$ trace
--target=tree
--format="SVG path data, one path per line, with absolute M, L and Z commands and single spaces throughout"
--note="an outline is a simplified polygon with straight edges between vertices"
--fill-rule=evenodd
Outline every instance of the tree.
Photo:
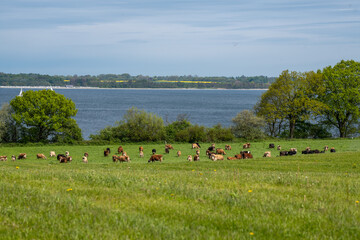
M 308 120 L 313 115 L 317 115 L 326 108 L 326 105 L 318 101 L 315 96 L 318 94 L 321 88 L 319 87 L 321 79 L 319 73 L 310 72 L 306 73 L 290 72 L 287 70 L 282 72 L 282 73 L 270 87 L 268 91 L 261 97 L 261 101 L 256 106 L 256 111 L 258 115 L 264 117 L 268 124 L 271 133 L 274 134 L 277 124 L 281 125 L 283 120 L 287 120 L 289 129 L 289 137 L 292 138 L 294 137 L 295 126 L 297 121 L 301 121 Z M 277 128 L 279 131 L 280 127 Z
M 22 141 L 46 142 L 51 139 L 56 139 L 57 135 L 67 134 L 73 137 L 78 137 L 74 140 L 82 140 L 81 135 L 69 132 L 70 129 L 78 129 L 75 119 L 70 118 L 75 116 L 77 112 L 74 102 L 70 99 L 65 98 L 64 95 L 55 92 L 51 90 L 46 90 L 34 91 L 30 90 L 23 93 L 23 96 L 18 96 L 12 100 L 11 99 L 10 105 L 13 111 L 12 117 L 16 123 L 16 125 L 20 127 Z
M 17 139 L 18 141 L 20 135 L 19 130 L 16 124 L 11 115 L 12 115 L 13 111 L 9 104 L 5 103 L 0 110 L 0 142 L 17 142 Z
M 259 139 L 264 137 L 264 133 L 262 129 L 265 125 L 265 121 L 261 117 L 257 117 L 252 111 L 248 110 L 244 110 L 242 111 L 236 115 L 236 117 L 232 119 L 232 121 L 234 125 L 232 127 L 232 131 L 236 137 L 239 137 L 248 139 L 252 140 L 253 139 Z
M 325 122 L 333 126 L 338 129 L 339 135 L 341 137 L 346 137 L 355 131 L 355 125 L 358 121 L 360 114 L 359 108 L 360 104 L 360 63 L 352 60 L 346 61 L 342 60 L 333 67 L 329 66 L 323 69 L 323 85 L 325 89 L 319 96 L 320 101 L 321 101 L 329 107 L 322 113 L 324 114 Z

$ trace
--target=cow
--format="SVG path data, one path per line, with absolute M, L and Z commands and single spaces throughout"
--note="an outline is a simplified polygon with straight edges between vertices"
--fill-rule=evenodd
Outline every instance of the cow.
M 16 160 L 16 156 L 14 155 L 13 154 L 11 158 L 13 162 L 14 161 Z
M 199 148 L 201 148 L 199 144 L 200 143 L 193 143 L 192 145 L 192 149 Z
M 281 151 L 281 146 L 279 144 L 277 147 L 277 150 Z
M 250 148 L 251 144 L 250 143 L 246 143 L 244 144 L 243 145 L 243 149 L 245 149 Z
M 139 148 L 139 152 L 142 152 L 144 149 L 141 145 Z
M 215 144 L 212 144 L 208 149 L 208 151 L 213 152 L 211 151 L 215 151 Z
M 169 154 L 169 148 L 165 147 L 165 153 L 168 154 Z
M 237 160 L 239 158 L 233 157 L 227 157 L 227 160 Z
M 162 162 L 163 160 L 163 155 L 159 155 L 153 154 L 148 161 L 148 163 L 156 161 L 158 161 Z
M 69 156 L 69 151 L 66 151 L 65 154 L 66 157 Z
M 0 156 L 0 161 L 7 161 L 7 156 Z
M 236 154 L 235 157 L 237 159 L 242 159 L 242 157 L 243 159 L 242 154 Z
M 117 162 L 118 160 L 118 156 L 117 155 L 113 155 L 112 158 L 113 162 Z
M 122 156 L 128 156 L 127 153 L 128 152 L 123 151 Z
M 58 155 L 59 159 L 58 157 L 60 163 L 67 163 L 67 157 L 65 155 L 61 154 L 61 156 Z
M 328 151 L 329 149 L 330 148 L 326 145 L 325 147 L 324 145 L 324 151 Z
M 57 160 L 61 161 L 60 160 L 60 158 L 65 158 L 67 157 L 63 154 L 58 154 L 57 156 Z
M 70 156 L 66 156 L 67 162 L 71 162 L 72 161 L 72 157 Z
M 86 151 L 84 154 L 84 156 L 88 158 L 88 154 L 89 155 Z M 110 154 L 110 151 L 109 152 Z
M 104 157 L 107 157 L 110 153 L 108 150 L 104 150 Z
M 172 145 L 170 144 L 166 144 L 165 147 L 166 148 L 170 149 L 174 149 Z
M 271 157 L 271 153 L 272 152 L 268 151 L 264 153 L 263 157 Z
M 118 149 L 118 153 L 121 154 L 125 151 L 124 150 L 122 146 L 119 146 Z
M 180 157 L 181 155 L 181 151 L 179 151 L 181 150 L 177 151 L 177 156 Z
M 187 160 L 191 162 L 193 159 L 191 155 L 188 155 Z
M 269 148 L 275 148 L 275 144 L 274 143 L 270 143 L 269 146 Z
M 20 153 L 18 157 L 18 159 L 26 159 L 27 158 L 26 153 Z
M 231 150 L 233 148 L 229 145 L 225 145 L 225 150 Z
M 251 151 L 243 151 L 241 152 L 240 152 L 242 156 L 243 159 L 246 159 L 253 158 L 253 155 L 249 152 Z
M 196 151 L 196 155 L 200 155 L 200 150 L 198 148 Z
M 119 162 L 130 162 L 130 158 L 131 157 L 127 156 L 121 155 L 123 156 L 119 156 L 118 159 Z
M 212 154 L 211 156 L 211 160 L 214 161 L 220 160 L 224 160 L 224 156 L 219 154 Z
M 200 161 L 200 156 L 198 155 L 194 155 L 193 160 L 196 161 Z
M 210 159 L 211 159 L 211 155 L 214 154 L 215 154 L 215 152 L 208 150 L 207 149 L 206 154 L 209 158 Z
M 36 155 L 37 159 L 41 158 L 42 159 L 47 159 L 45 155 L 43 154 L 38 154 Z
M 222 149 L 218 148 L 217 150 L 216 148 L 216 154 L 219 154 L 226 155 L 225 151 Z
M 154 155 L 156 153 L 156 149 L 152 149 L 152 154 Z
M 55 151 L 50 151 L 50 157 L 55 157 L 56 156 Z
M 140 151 L 139 153 L 139 157 L 142 158 L 144 157 L 144 155 L 143 151 Z
M 83 156 L 82 159 L 83 164 L 84 163 L 88 163 L 88 160 L 86 156 Z
M 331 147 L 330 151 L 331 153 L 335 153 L 336 151 L 334 147 Z

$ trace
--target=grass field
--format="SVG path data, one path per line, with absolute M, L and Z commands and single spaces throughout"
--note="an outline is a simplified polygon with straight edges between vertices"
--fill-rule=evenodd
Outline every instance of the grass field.
M 110 147 L 113 155 L 118 146 L 53 146 L 31 147 L 0 147 L 0 155 L 8 155 L 8 162 L 0 162 L 0 239 L 360 239 L 360 140 L 313 140 L 272 142 L 281 145 L 284 150 L 294 146 L 300 152 L 308 146 L 314 149 L 321 149 L 326 145 L 336 148 L 337 152 L 313 155 L 303 155 L 299 153 L 295 156 L 277 157 L 278 151 L 272 150 L 272 158 L 262 158 L 270 142 L 254 142 L 250 147 L 255 159 L 230 161 L 228 160 L 213 162 L 205 157 L 205 151 L 210 144 L 202 143 L 200 162 L 186 162 L 186 155 L 195 153 L 190 144 L 173 144 L 175 149 L 166 155 L 162 144 L 144 144 L 145 158 L 138 158 L 138 144 L 126 144 L 122 145 L 131 158 L 131 163 L 113 163 L 110 156 L 105 158 L 102 153 L 106 147 Z M 44 160 L 35 158 L 37 153 L 43 153 L 48 156 L 51 150 L 60 153 L 70 152 L 73 162 L 61 165 L 55 158 Z M 153 148 L 157 148 L 157 153 L 165 155 L 164 162 L 147 163 Z M 241 150 L 241 143 L 231 144 L 234 150 L 227 151 L 227 156 L 233 156 Z M 27 153 L 29 159 L 12 161 L 9 157 L 23 152 Z M 85 164 L 80 161 L 84 151 L 89 153 L 89 163 Z M 182 155 L 179 159 L 176 155 L 176 150 L 182 150 Z M 224 148 L 225 143 L 216 146 Z

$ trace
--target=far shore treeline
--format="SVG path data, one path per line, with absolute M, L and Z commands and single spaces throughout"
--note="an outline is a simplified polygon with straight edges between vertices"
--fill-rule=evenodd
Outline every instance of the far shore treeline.
M 239 89 L 266 89 L 275 81 L 275 77 L 258 76 L 250 77 L 243 76 L 235 77 L 202 77 L 189 75 L 185 76 L 152 76 L 154 77 L 140 75 L 134 76 L 127 74 L 103 74 L 95 76 L 87 75 L 80 76 L 76 75 L 66 76 L 54 76 L 28 73 L 12 74 L 0 72 L 0 86 L 57 86 L 64 87 L 70 85 L 76 87 L 87 87 L 110 88 L 199 88 L 203 89 L 208 88 Z
M 298 72 L 286 70 L 281 73 L 270 86 L 268 91 L 264 92 L 253 110 L 245 110 L 237 114 L 230 127 L 224 127 L 219 124 L 212 127 L 201 126 L 188 122 L 188 115 L 178 115 L 175 122 L 165 123 L 163 119 L 155 114 L 134 108 L 129 109 L 122 119 L 110 126 L 100 130 L 98 134 L 90 135 L 90 143 L 111 142 L 158 142 L 162 141 L 171 142 L 227 142 L 239 139 L 251 140 L 269 138 L 312 138 L 351 137 L 358 136 L 360 132 L 360 63 L 352 60 L 345 61 L 343 60 L 335 65 L 326 67 L 322 70 L 303 72 Z M 72 117 L 76 116 L 77 110 L 73 101 L 51 90 L 30 91 L 25 92 L 22 96 L 17 96 L 7 104 L 3 105 L 0 111 L 0 143 L 21 143 L 38 142 L 47 143 L 51 142 L 60 143 L 84 143 L 80 128 Z

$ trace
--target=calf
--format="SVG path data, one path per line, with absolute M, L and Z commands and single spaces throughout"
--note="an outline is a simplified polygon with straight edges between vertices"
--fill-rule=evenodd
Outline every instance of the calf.
M 191 162 L 193 160 L 191 155 L 188 155 L 187 160 Z
M 56 156 L 55 151 L 50 151 L 50 157 L 55 157 Z
M 159 155 L 153 154 L 155 155 L 152 155 L 148 161 L 149 162 L 159 161 L 162 162 L 163 160 L 163 155 Z
M 88 160 L 86 156 L 83 156 L 82 158 L 82 162 L 87 163 L 88 163 Z
M 214 161 L 220 160 L 224 160 L 224 156 L 219 154 L 215 154 L 211 155 L 211 160 Z
M 20 153 L 18 157 L 18 159 L 26 159 L 27 158 L 26 153 Z
M 271 153 L 272 152 L 268 151 L 264 153 L 263 157 L 271 157 Z
M 37 154 L 36 158 L 37 156 L 37 159 L 41 158 L 42 159 L 47 159 L 45 155 L 43 154 Z
M 225 151 L 222 149 L 218 148 L 217 150 L 216 148 L 216 154 L 219 154 L 226 155 Z

